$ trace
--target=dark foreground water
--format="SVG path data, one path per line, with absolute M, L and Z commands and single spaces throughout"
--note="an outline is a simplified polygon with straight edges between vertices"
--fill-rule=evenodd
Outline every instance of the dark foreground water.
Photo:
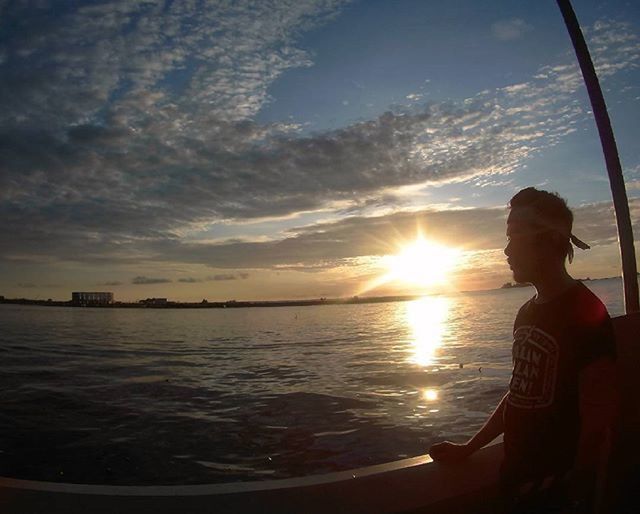
M 347 469 L 425 453 L 431 443 L 444 437 L 462 441 L 480 427 L 505 391 L 510 373 L 510 335 L 513 318 L 520 304 L 534 293 L 530 288 L 423 298 L 414 302 L 360 305 L 241 309 L 171 310 L 82 309 L 0 305 L 0 476 L 81 483 L 134 484 L 189 484 L 290 477 Z M 619 280 L 602 280 L 587 284 L 606 302 L 612 314 L 622 314 Z

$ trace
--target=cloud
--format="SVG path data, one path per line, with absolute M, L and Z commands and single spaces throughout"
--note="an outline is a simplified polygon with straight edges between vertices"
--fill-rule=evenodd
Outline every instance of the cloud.
M 207 280 L 218 281 L 225 281 L 236 280 L 241 279 L 241 280 L 249 278 L 249 274 L 245 272 L 235 274 L 218 274 L 208 277 L 207 276 Z
M 164 283 L 169 283 L 173 280 L 166 278 L 154 278 L 143 276 L 137 276 L 132 279 L 131 283 L 137 285 L 159 284 Z
M 202 282 L 202 279 L 198 279 L 193 277 L 184 277 L 178 279 L 178 282 L 185 283 L 197 283 Z
M 249 273 L 245 272 L 237 272 L 239 273 L 228 274 L 230 273 L 212 275 L 202 278 L 189 277 L 179 278 L 177 282 L 186 283 L 200 283 L 206 281 L 220 281 L 243 280 L 249 278 Z
M 317 210 L 356 214 L 374 205 L 403 208 L 398 188 L 429 183 L 443 183 L 477 178 L 478 184 L 497 183 L 543 149 L 558 144 L 588 116 L 574 95 L 582 80 L 573 60 L 543 67 L 528 81 L 476 95 L 461 101 L 410 105 L 340 129 L 303 136 L 290 124 L 259 124 L 252 118 L 269 101 L 268 88 L 285 70 L 311 65 L 311 56 L 296 45 L 299 35 L 338 14 L 342 3 L 325 0 L 292 5 L 242 2 L 227 6 L 210 3 L 198 10 L 189 3 L 113 2 L 54 11 L 27 11 L 12 3 L 3 13 L 9 32 L 1 44 L 0 53 L 10 56 L 0 63 L 0 228 L 0 257 L 6 261 L 82 261 L 105 265 L 167 259 L 231 268 L 274 266 L 314 269 L 377 249 L 354 233 L 355 240 L 334 240 L 310 227 L 277 241 L 213 245 L 190 241 L 187 235 L 221 221 L 247 221 Z M 603 22 L 592 29 L 593 47 L 597 67 L 605 77 L 640 63 L 638 36 L 627 23 Z
M 123 285 L 123 283 L 119 281 L 107 281 L 105 282 L 97 285 L 112 286 L 116 286 Z
M 61 284 L 55 283 L 38 283 L 38 284 L 31 282 L 20 282 L 14 285 L 19 288 L 26 289 L 35 289 L 33 288 L 46 289 L 57 288 L 61 287 Z
M 502 41 L 512 41 L 521 38 L 524 34 L 533 28 L 522 19 L 518 18 L 513 18 L 511 19 L 501 20 L 492 24 L 491 31 L 494 37 Z
M 355 216 L 329 223 L 323 223 L 291 230 L 288 237 L 276 241 L 215 243 L 191 243 L 175 239 L 151 242 L 147 249 L 159 260 L 169 259 L 178 262 L 207 265 L 215 268 L 280 269 L 313 272 L 342 267 L 357 268 L 367 258 L 397 253 L 404 243 L 414 240 L 419 230 L 424 236 L 450 246 L 458 247 L 470 254 L 489 251 L 500 257 L 505 244 L 505 224 L 508 211 L 504 208 L 484 208 L 445 210 L 426 210 L 414 212 L 400 212 L 382 216 L 361 217 Z M 574 233 L 593 247 L 604 246 L 617 242 L 612 202 L 600 202 L 574 207 Z M 633 224 L 640 223 L 640 198 L 629 201 Z M 220 278 L 234 275 L 219 275 Z
M 243 1 L 227 4 L 214 0 L 199 2 L 167 2 L 161 1 L 133 2 L 122 0 L 57 9 L 43 4 L 38 8 L 13 2 L 3 9 L 3 19 L 7 28 L 5 42 L 0 49 L 0 55 L 10 55 L 1 63 L 7 65 L 0 83 L 1 99 L 10 90 L 16 102 L 1 101 L 3 118 L 17 124 L 27 119 L 63 128 L 70 124 L 78 124 L 89 116 L 100 116 L 106 102 L 115 100 L 116 107 L 106 114 L 119 122 L 135 122 L 145 117 L 145 110 L 163 101 L 172 93 L 182 94 L 183 107 L 207 105 L 207 111 L 225 119 L 244 119 L 254 114 L 266 102 L 268 85 L 287 69 L 312 64 L 306 52 L 293 45 L 296 34 L 336 16 L 342 2 L 329 0 L 309 1 L 292 8 L 289 4 Z M 142 105 L 133 106 L 132 101 L 143 101 Z
M 465 240 L 465 248 L 471 250 L 501 247 L 504 243 L 504 226 L 507 208 L 501 209 L 480 209 L 437 211 L 401 212 L 385 216 L 365 217 L 352 217 L 335 222 L 303 227 L 290 231 L 290 235 L 282 240 L 261 242 L 191 243 L 175 239 L 150 242 L 147 249 L 161 260 L 165 259 L 187 263 L 202 264 L 215 268 L 278 269 L 293 269 L 312 272 L 347 265 L 356 265 L 358 258 L 396 253 L 401 244 L 414 239 L 419 226 L 425 236 L 450 244 Z

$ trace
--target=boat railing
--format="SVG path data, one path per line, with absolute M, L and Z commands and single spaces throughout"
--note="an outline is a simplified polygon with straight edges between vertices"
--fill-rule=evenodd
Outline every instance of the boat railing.
M 164 486 L 120 486 L 56 483 L 0 478 L 0 513 L 93 513 L 133 512 L 143 514 L 227 512 L 260 513 L 403 513 L 494 512 L 498 494 L 498 474 L 503 450 L 499 441 L 482 449 L 465 462 L 445 465 L 436 463 L 427 455 L 345 471 L 306 477 L 266 481 L 200 485 Z

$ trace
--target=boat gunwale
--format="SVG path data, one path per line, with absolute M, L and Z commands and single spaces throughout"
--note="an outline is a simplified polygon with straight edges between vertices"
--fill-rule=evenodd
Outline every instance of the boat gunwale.
M 205 484 L 173 485 L 125 485 L 83 484 L 41 481 L 6 477 L 0 477 L 0 489 L 6 488 L 36 491 L 85 495 L 118 496 L 194 496 L 217 495 L 293 489 L 335 484 L 378 476 L 421 466 L 425 467 L 425 471 L 433 472 L 442 467 L 451 468 L 460 464 L 444 465 L 436 463 L 427 453 L 419 456 L 353 469 L 322 474 L 271 480 Z M 502 441 L 500 437 L 492 443 L 484 447 L 478 454 L 496 453 L 502 455 Z M 475 460 L 473 455 L 469 460 Z

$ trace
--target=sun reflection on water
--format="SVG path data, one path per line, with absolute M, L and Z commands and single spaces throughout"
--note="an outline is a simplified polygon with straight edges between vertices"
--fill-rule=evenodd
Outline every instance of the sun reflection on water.
M 451 299 L 441 296 L 435 297 L 425 297 L 406 303 L 406 316 L 413 335 L 413 345 L 411 362 L 424 366 L 428 366 L 434 363 L 435 354 L 437 349 L 442 346 L 443 339 L 448 333 L 448 321 L 451 303 Z
M 427 389 L 423 391 L 423 399 L 427 401 L 432 402 L 438 400 L 438 391 L 435 389 Z

